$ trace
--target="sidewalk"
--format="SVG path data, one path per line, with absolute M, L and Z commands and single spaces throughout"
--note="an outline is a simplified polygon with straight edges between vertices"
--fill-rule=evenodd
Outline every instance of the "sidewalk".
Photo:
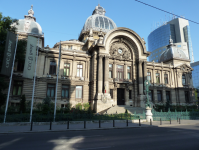
M 139 126 L 139 122 L 136 122 L 128 121 L 128 128 L 126 120 L 115 120 L 115 127 L 113 127 L 113 122 L 112 120 L 110 121 L 101 121 L 101 128 L 99 128 L 99 121 L 93 121 L 95 122 L 89 121 L 87 121 L 86 124 L 86 128 L 84 128 L 84 122 L 82 121 L 70 121 L 69 128 L 68 130 L 67 127 L 67 122 L 52 122 L 52 126 L 50 131 L 50 124 L 49 122 L 41 123 L 33 123 L 32 130 L 31 132 L 30 130 L 31 124 L 29 123 L 4 123 L 6 124 L 0 123 L 0 134 L 15 133 L 23 133 L 42 132 L 46 132 L 61 131 L 65 131 L 70 130 L 68 131 L 93 130 L 111 129 L 130 128 L 135 128 L 154 127 L 168 127 L 186 125 L 192 125 L 199 124 L 199 120 L 181 120 L 181 124 L 175 120 L 172 120 L 171 124 L 170 125 L 170 121 L 162 121 L 162 125 L 160 125 L 160 121 L 156 121 L 152 122 L 152 125 L 150 125 L 150 122 L 141 122 L 141 126 Z

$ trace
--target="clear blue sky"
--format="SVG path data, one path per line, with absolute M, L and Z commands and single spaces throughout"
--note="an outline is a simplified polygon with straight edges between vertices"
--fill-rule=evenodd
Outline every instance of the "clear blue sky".
M 56 42 L 63 41 L 71 39 L 77 39 L 80 32 L 86 20 L 92 13 L 96 5 L 98 5 L 99 0 L 0 0 L 0 12 L 2 12 L 4 16 L 9 16 L 13 18 L 19 19 L 23 19 L 25 14 L 26 16 L 31 5 L 33 4 L 33 9 L 35 13 L 36 20 L 41 26 L 44 33 L 45 39 L 45 46 L 48 45 L 52 48 Z M 106 16 L 110 17 L 114 21 L 118 27 L 126 27 L 132 29 L 145 39 L 147 48 L 148 50 L 147 42 L 147 38 L 150 33 L 152 29 L 152 25 L 156 22 L 160 21 L 160 19 L 165 21 L 165 15 L 169 18 L 169 15 L 165 13 L 150 7 L 137 2 L 133 0 L 100 0 L 101 6 L 105 8 L 106 12 Z M 180 16 L 185 16 L 185 18 L 192 20 L 199 23 L 199 0 L 139 0 L 141 1 L 170 12 L 172 12 Z M 199 24 L 189 22 L 191 30 L 191 35 L 193 47 L 194 57 L 195 61 L 199 61 Z

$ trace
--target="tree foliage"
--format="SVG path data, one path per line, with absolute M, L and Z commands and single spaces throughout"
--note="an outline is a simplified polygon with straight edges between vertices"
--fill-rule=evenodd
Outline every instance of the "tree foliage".
M 12 19 L 11 17 L 7 16 L 8 17 L 3 16 L 1 12 L 0 13 L 0 72 L 2 66 L 4 54 L 6 42 L 7 31 L 9 31 L 15 33 L 16 33 L 16 27 L 12 25 L 14 24 L 18 24 L 18 20 L 16 19 Z M 19 40 L 18 42 L 16 55 L 15 60 L 19 62 L 24 63 L 25 59 L 25 53 L 26 49 L 27 41 L 23 40 Z M 3 89 L 4 91 L 7 87 L 8 89 L 8 85 L 5 81 L 5 78 L 1 77 L 0 78 L 0 107 L 5 104 L 6 98 L 6 94 L 3 93 Z
M 12 18 L 8 16 L 9 17 L 4 17 L 0 11 L 0 68 L 1 68 L 3 60 L 4 53 L 6 41 L 7 31 L 10 31 L 16 34 L 16 27 L 12 24 L 18 24 L 18 20 L 16 19 L 12 19 Z M 24 62 L 25 60 L 25 53 L 26 49 L 27 41 L 23 40 L 19 40 L 17 46 L 16 58 L 14 59 L 17 61 Z

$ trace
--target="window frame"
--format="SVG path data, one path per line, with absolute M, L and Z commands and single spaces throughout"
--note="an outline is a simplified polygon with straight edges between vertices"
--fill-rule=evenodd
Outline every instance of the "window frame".
M 167 84 L 169 84 L 168 79 L 168 74 L 166 72 L 164 75 L 164 83 Z M 165 77 L 165 75 L 166 75 L 166 76 Z M 167 80 L 167 83 L 166 82 Z
M 55 60 L 51 60 L 50 63 L 49 74 L 52 75 L 56 75 L 57 63 Z M 52 65 L 51 62 L 54 62 L 55 64 L 56 65 Z
M 131 80 L 131 67 L 132 66 L 127 66 L 127 78 L 129 80 Z M 130 69 L 128 69 L 128 67 L 130 67 Z M 128 74 L 129 76 L 130 78 L 128 78 Z
M 64 99 L 69 98 L 70 86 L 65 84 L 62 84 L 61 97 L 62 98 Z M 66 97 L 65 93 L 67 89 L 68 91 L 68 97 Z M 64 98 L 62 95 L 63 90 L 64 90 Z M 63 88 L 63 86 L 68 86 L 66 89 L 65 87 Z
M 162 91 L 161 90 L 157 90 L 157 98 L 158 102 L 162 102 Z M 161 97 L 160 101 L 159 98 L 158 94 L 160 94 L 160 99 Z
M 156 73 L 156 84 L 160 84 L 160 73 Z M 157 78 L 159 78 L 159 83 L 157 79 Z
M 83 68 L 83 64 L 79 64 L 77 64 L 77 75 L 76 73 L 77 77 L 79 77 L 83 77 Z M 78 65 L 81 65 L 82 67 L 82 68 L 79 68 L 78 67 Z M 80 75 L 80 70 L 82 70 L 82 72 L 81 76 Z M 78 70 L 79 69 L 79 76 L 78 74 Z
M 147 80 L 151 83 L 151 72 L 148 71 L 147 74 Z M 148 79 L 149 77 L 150 79 L 150 80 Z
M 109 64 L 109 79 L 110 78 L 113 78 L 113 65 L 114 64 Z M 111 73 L 111 77 L 110 77 L 110 73 Z M 111 68 L 110 66 L 111 65 Z
M 171 94 L 170 96 L 171 92 L 170 91 L 166 91 L 166 101 L 168 101 L 167 96 L 168 95 L 169 95 L 169 102 L 171 102 Z M 169 93 L 170 94 L 168 94 L 168 93 Z
M 124 79 L 124 65 L 117 65 L 117 77 L 119 81 L 123 81 Z M 121 68 L 118 68 L 118 66 L 122 66 L 122 70 Z M 118 75 L 119 72 L 119 77 Z M 120 77 L 121 74 L 121 79 Z
M 15 80 L 13 84 L 12 93 L 13 97 L 14 96 L 21 96 L 22 94 L 23 85 L 23 81 L 19 81 Z M 20 86 L 21 86 L 21 90 L 19 95 L 17 93 L 20 91 L 18 91 Z M 14 95 L 14 88 L 16 87 L 16 94 Z M 17 84 L 19 82 L 22 84 Z
M 186 75 L 184 74 L 182 74 L 182 84 L 183 86 L 186 85 Z M 183 81 L 184 81 L 184 82 L 183 83 Z
M 184 91 L 185 98 L 185 102 L 188 103 L 189 103 L 189 91 Z M 186 100 L 186 96 L 187 94 L 187 98 Z
M 70 63 L 64 62 L 64 69 L 66 69 L 66 75 L 65 74 L 63 71 L 63 76 L 66 76 L 66 77 L 70 76 L 70 67 Z M 67 73 L 67 69 L 69 69 L 69 71 L 68 76 Z M 69 67 L 67 66 L 68 64 L 69 66 Z M 65 65 L 66 63 L 66 67 Z
M 129 99 L 132 99 L 132 90 L 129 90 Z
M 73 45 L 68 45 L 68 49 L 71 50 L 73 49 Z
M 55 97 L 55 86 L 57 86 L 53 83 L 47 83 L 47 87 L 46 96 L 48 96 L 48 97 L 53 98 Z M 51 93 L 51 89 L 53 89 L 54 88 L 54 96 L 51 96 L 52 95 Z M 50 88 L 50 96 L 47 95 L 49 94 L 48 93 L 48 89 Z M 54 87 L 49 87 L 49 85 L 53 85 Z
M 75 92 L 75 98 L 78 99 L 83 99 L 83 89 L 83 85 L 76 85 Z M 82 87 L 81 90 L 81 97 L 76 97 L 77 95 L 77 87 L 80 86 Z

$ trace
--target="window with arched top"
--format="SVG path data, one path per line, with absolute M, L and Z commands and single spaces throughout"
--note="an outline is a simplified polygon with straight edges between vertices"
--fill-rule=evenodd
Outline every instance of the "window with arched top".
M 186 85 L 186 77 L 184 73 L 182 76 L 182 85 Z

